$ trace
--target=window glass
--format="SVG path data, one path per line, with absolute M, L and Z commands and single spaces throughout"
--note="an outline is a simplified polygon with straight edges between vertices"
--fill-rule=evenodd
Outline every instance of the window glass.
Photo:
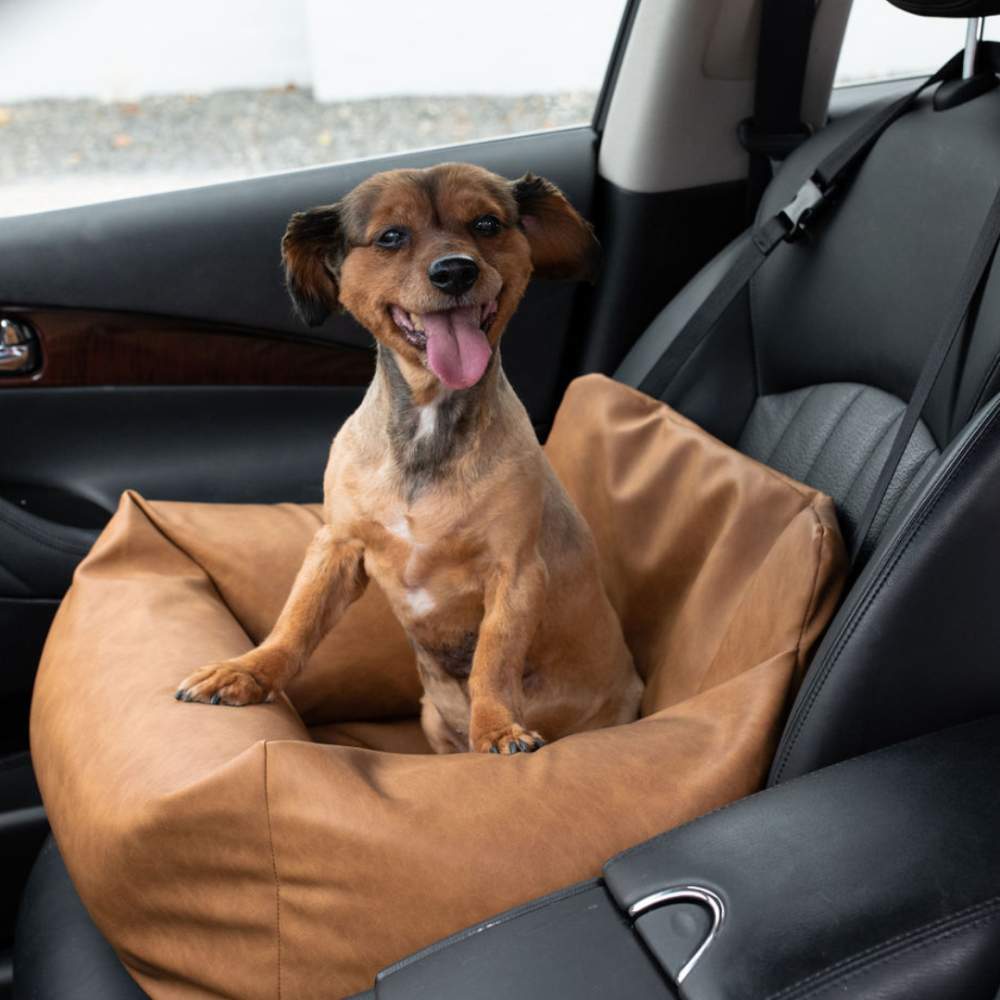
M 915 16 L 892 6 L 882 0 L 854 0 L 838 65 L 835 86 L 923 75 L 933 72 L 964 46 L 967 21 L 959 18 L 939 18 Z M 986 38 L 1000 38 L 1000 26 L 992 23 L 998 19 L 988 19 L 986 26 Z
M 0 215 L 24 213 L 398 151 L 589 122 L 623 10 L 625 0 L 588 0 L 585 8 L 570 0 L 506 0 L 502 5 L 448 0 L 371 0 L 365 3 L 322 0 L 172 0 L 162 3 L 109 0 L 8 0 L 0 5 L 0 35 L 4 40 L 4 71 L 0 78 Z

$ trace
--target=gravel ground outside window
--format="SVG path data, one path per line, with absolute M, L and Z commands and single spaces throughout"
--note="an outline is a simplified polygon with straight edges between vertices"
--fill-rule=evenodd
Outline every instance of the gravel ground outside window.
M 6 216 L 243 178 L 261 174 L 432 146 L 438 146 L 515 133 L 584 124 L 590 120 L 596 100 L 594 91 L 550 95 L 386 98 L 319 104 L 308 90 L 288 87 L 269 90 L 234 90 L 202 96 L 165 96 L 124 103 L 104 103 L 94 100 L 36 100 L 0 106 L 0 215 Z

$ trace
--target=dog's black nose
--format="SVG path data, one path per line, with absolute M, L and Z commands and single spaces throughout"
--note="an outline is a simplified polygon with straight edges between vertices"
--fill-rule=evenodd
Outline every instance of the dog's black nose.
M 459 296 L 469 290 L 478 278 L 479 270 L 478 266 L 472 258 L 466 255 L 450 255 L 433 260 L 428 269 L 428 277 L 432 284 L 449 295 Z

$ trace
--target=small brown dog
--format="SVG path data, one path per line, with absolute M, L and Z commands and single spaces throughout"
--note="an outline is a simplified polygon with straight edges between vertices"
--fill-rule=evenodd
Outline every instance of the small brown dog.
M 531 277 L 591 278 L 600 251 L 589 227 L 552 183 L 529 175 L 513 183 L 471 164 L 446 164 L 423 170 L 396 170 L 372 176 L 338 203 L 293 215 L 282 244 L 289 291 L 301 316 L 313 326 L 341 304 L 378 340 L 377 371 L 362 403 L 334 438 L 324 479 L 326 524 L 316 533 L 276 625 L 260 646 L 241 657 L 201 669 L 183 681 L 176 695 L 181 700 L 241 705 L 269 701 L 300 671 L 317 645 L 374 577 L 412 641 L 424 690 L 422 724 L 432 747 L 440 753 L 472 750 L 507 754 L 530 750 L 570 733 L 634 720 L 643 687 L 600 579 L 593 539 L 541 450 L 526 412 L 502 371 L 497 344 Z

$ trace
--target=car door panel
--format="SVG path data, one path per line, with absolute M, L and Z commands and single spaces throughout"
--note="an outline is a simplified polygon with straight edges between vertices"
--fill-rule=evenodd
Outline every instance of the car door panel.
M 595 133 L 588 126 L 342 164 L 5 220 L 0 235 L 0 307 L 37 306 L 136 312 L 315 337 L 293 314 L 284 288 L 279 256 L 280 238 L 292 212 L 338 199 L 371 173 L 398 167 L 422 167 L 457 159 L 480 164 L 513 179 L 528 171 L 551 178 L 585 216 L 590 212 L 593 187 Z M 575 289 L 570 285 L 536 283 L 522 304 L 504 342 L 504 366 L 535 420 L 550 418 L 570 329 Z M 372 339 L 348 315 L 336 314 L 319 329 L 326 340 L 348 346 L 367 347 Z

